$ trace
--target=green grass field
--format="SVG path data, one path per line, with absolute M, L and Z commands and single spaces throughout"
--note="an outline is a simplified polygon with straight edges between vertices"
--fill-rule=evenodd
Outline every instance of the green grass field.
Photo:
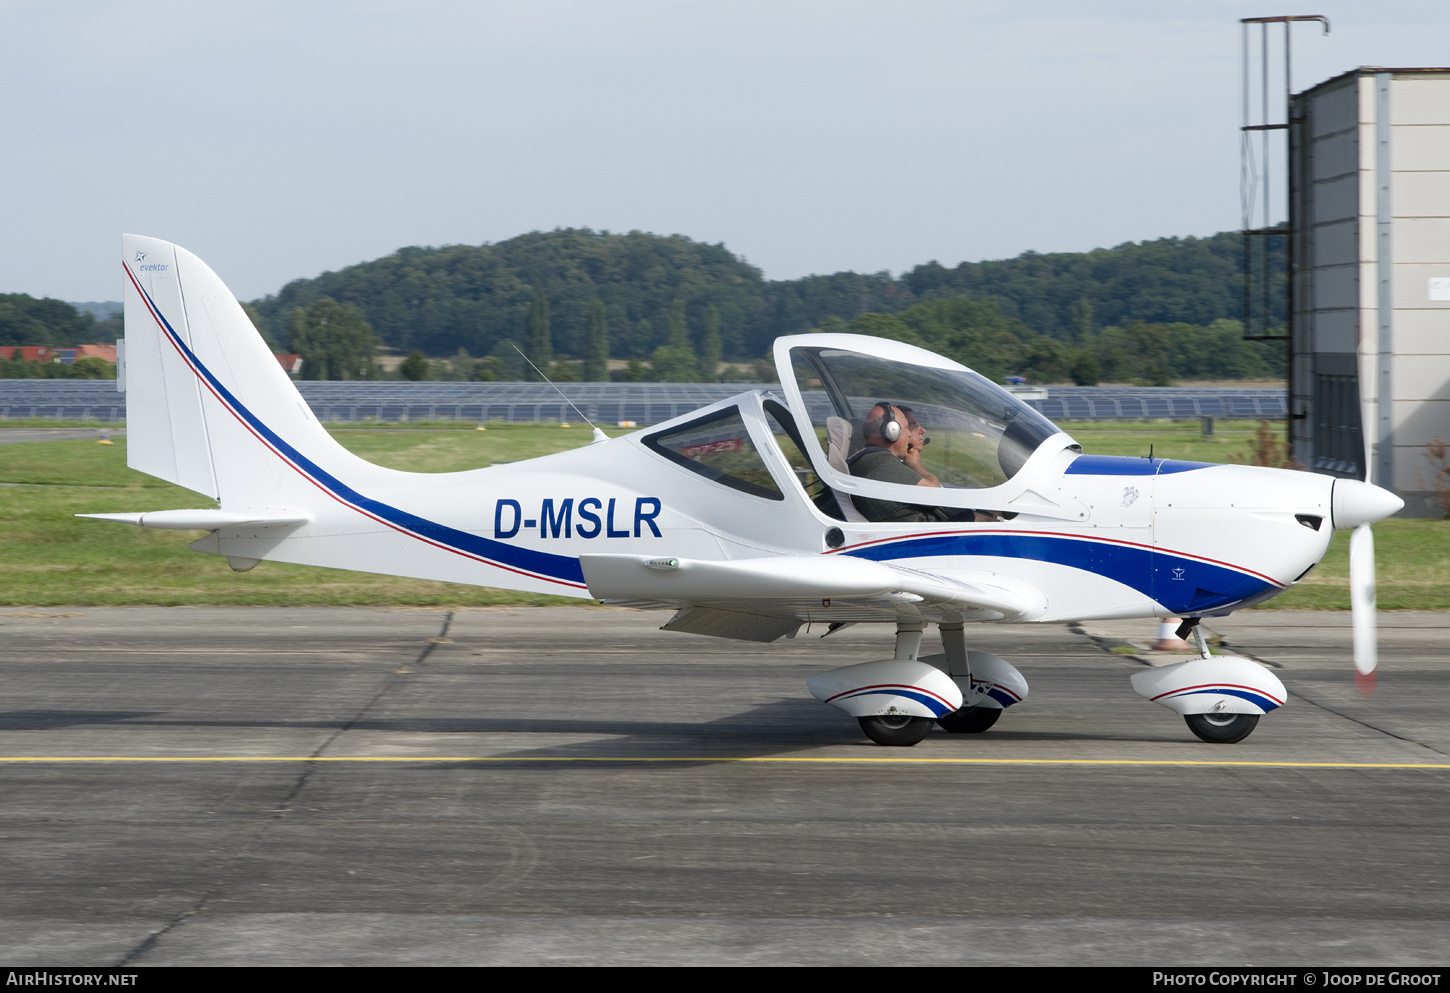
M 580 602 L 575 600 L 266 562 L 246 574 L 232 573 L 220 557 L 192 553 L 185 545 L 201 533 L 161 531 L 76 519 L 73 514 L 138 511 L 207 506 L 205 498 L 126 468 L 124 438 L 109 446 L 89 440 L 0 445 L 0 606 L 261 604 L 266 605 L 328 605 L 469 606 Z M 468 425 L 408 425 L 333 426 L 333 433 L 348 449 L 376 463 L 403 470 L 445 472 L 529 458 L 587 444 L 588 428 L 541 425 L 490 425 L 485 432 Z M 1380 606 L 1385 609 L 1450 609 L 1450 521 L 1390 520 L 1376 526 Z M 1248 457 L 1254 422 L 1220 422 L 1216 440 L 1200 442 L 1196 422 L 1090 423 L 1064 424 L 1089 453 L 1146 456 L 1151 444 L 1154 456 L 1221 462 Z M 1338 533 L 1324 562 L 1297 587 L 1261 608 L 1348 609 L 1347 534 Z
M 1257 421 L 1219 421 L 1213 441 L 1202 442 L 1198 422 L 1062 422 L 1058 425 L 1093 454 L 1147 457 L 1151 452 L 1154 457 L 1210 462 L 1248 461 L 1251 451 L 1250 442 L 1259 426 Z M 1282 441 L 1282 423 L 1277 423 L 1276 434 Z
M 203 533 L 164 531 L 76 519 L 73 514 L 137 511 L 209 506 L 207 498 L 127 468 L 125 439 L 108 446 L 89 440 L 0 445 L 0 605 L 363 605 L 470 606 L 580 602 L 570 599 L 269 562 L 243 574 L 232 572 L 221 557 L 193 553 L 185 546 Z M 333 432 L 343 445 L 372 462 L 403 470 L 445 472 L 534 457 L 589 443 L 589 429 L 520 424 L 490 426 L 486 431 L 434 426 L 343 428 Z

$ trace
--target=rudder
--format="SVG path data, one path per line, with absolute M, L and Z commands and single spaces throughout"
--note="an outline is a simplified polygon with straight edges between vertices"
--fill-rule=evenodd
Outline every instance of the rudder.
M 127 277 L 124 289 L 127 444 L 127 460 L 129 467 L 217 499 L 220 495 L 207 434 L 201 391 L 203 386 L 167 335 L 163 322 L 170 325 L 172 333 L 189 348 L 193 341 L 185 316 L 175 245 L 153 239 L 125 234 L 123 238 L 123 264 Z
M 228 288 L 206 264 L 185 249 L 157 239 L 127 234 L 123 239 L 123 264 L 126 270 L 126 381 L 129 466 L 220 500 L 225 508 L 271 506 L 296 485 L 295 474 L 276 456 L 279 445 L 323 467 L 376 478 L 379 469 L 347 453 L 324 430 Z

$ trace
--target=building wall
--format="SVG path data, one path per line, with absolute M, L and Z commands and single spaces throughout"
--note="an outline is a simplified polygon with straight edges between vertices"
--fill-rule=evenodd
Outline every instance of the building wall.
M 1442 300 L 1431 299 L 1431 279 L 1450 280 L 1450 72 L 1431 74 L 1391 73 L 1390 102 L 1390 142 L 1392 222 L 1390 299 L 1393 307 L 1393 357 L 1391 371 L 1393 406 L 1393 488 L 1418 504 L 1428 503 L 1430 481 L 1434 474 L 1425 446 L 1437 437 L 1450 441 L 1450 292 Z
M 1296 97 L 1290 154 L 1291 224 L 1294 230 L 1294 362 L 1291 374 L 1292 435 L 1296 455 L 1312 469 L 1368 478 L 1394 490 L 1407 500 L 1407 514 L 1441 513 L 1433 493 L 1436 469 L 1425 448 L 1436 438 L 1450 440 L 1450 70 L 1359 70 L 1318 85 Z M 1388 406 L 1379 405 L 1382 369 L 1388 369 Z M 1388 177 L 1387 197 L 1381 197 L 1381 175 Z M 1387 98 L 1379 89 L 1387 81 Z
M 1294 233 L 1294 359 L 1290 382 L 1292 411 L 1291 432 L 1295 455 L 1312 470 L 1359 478 L 1364 472 L 1356 353 L 1359 345 L 1360 301 L 1361 108 L 1357 77 L 1345 75 L 1296 98 L 1294 117 L 1300 121 L 1291 135 L 1291 208 Z

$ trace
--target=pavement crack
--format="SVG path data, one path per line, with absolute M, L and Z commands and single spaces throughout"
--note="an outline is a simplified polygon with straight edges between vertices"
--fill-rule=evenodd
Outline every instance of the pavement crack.
M 203 912 L 212 900 L 222 893 L 271 829 L 291 811 L 293 802 L 309 782 L 318 768 L 317 762 L 308 762 L 285 795 L 260 827 L 223 869 L 220 875 L 189 908 L 149 935 L 129 951 L 115 964 L 119 967 L 131 964 L 154 948 L 159 941 Z M 419 669 L 448 634 L 454 615 L 454 611 L 446 611 L 439 635 L 428 640 L 411 666 L 392 670 L 379 688 L 344 725 L 338 728 L 310 754 L 309 759 L 319 759 L 337 739 L 352 728 L 398 683 L 401 676 Z
M 1138 654 L 1138 649 L 1129 642 L 1124 640 L 1097 636 L 1086 630 L 1080 622 L 1073 621 L 1068 624 L 1068 630 L 1072 633 L 1086 638 L 1094 643 L 1099 649 L 1105 653 L 1127 661 L 1133 661 L 1146 666 L 1152 666 L 1154 663 Z M 1122 647 L 1134 649 L 1132 654 L 1121 652 Z
M 1285 669 L 1283 664 L 1258 656 L 1234 644 L 1221 632 L 1214 632 L 1205 624 L 1204 629 L 1211 632 L 1218 642 L 1214 647 L 1220 648 L 1232 653 L 1249 659 L 1267 667 L 1275 669 Z
M 311 754 L 310 758 L 318 758 L 341 736 L 354 727 L 399 680 L 400 676 L 405 675 L 420 668 L 434 651 L 440 643 L 448 643 L 436 639 L 446 639 L 454 615 L 454 611 L 448 611 L 445 615 L 442 627 L 438 635 L 428 640 L 415 660 L 410 667 L 400 667 L 392 671 L 389 677 L 367 702 L 343 725 L 336 730 Z M 315 769 L 315 765 L 307 768 L 299 779 L 299 787 Z M 288 799 L 296 793 L 295 789 Z
M 1068 629 L 1073 633 L 1089 639 L 1103 652 L 1150 667 L 1158 667 L 1161 657 L 1156 658 L 1150 653 L 1145 653 L 1131 642 L 1120 639 L 1098 636 L 1086 630 L 1080 622 L 1069 622 Z M 1211 643 L 1212 647 L 1220 650 L 1217 654 L 1234 654 L 1248 658 L 1271 669 L 1284 669 L 1282 664 L 1255 655 L 1232 644 L 1222 635 L 1215 632 L 1216 643 Z M 1192 653 L 1179 653 L 1178 660 L 1185 661 L 1199 657 Z M 1131 653 L 1121 651 L 1125 648 L 1132 649 Z
M 1335 709 L 1297 691 L 1291 691 L 1289 695 L 1296 697 L 1326 712 L 1392 738 L 1421 747 L 1437 755 L 1450 757 L 1450 753 L 1444 751 L 1417 739 L 1396 733 Z
M 1332 708 L 1297 691 L 1290 691 L 1289 695 L 1300 699 L 1329 713 L 1385 735 L 1426 749 L 1437 755 L 1450 757 L 1450 753 L 1445 752 L 1417 739 L 1401 735 Z M 1132 659 L 1146 665 L 1154 664 L 1139 655 L 1127 655 L 1114 650 L 1124 646 L 1132 647 L 1129 643 L 1121 640 L 1096 636 L 1087 631 L 1079 622 L 1072 622 L 1067 626 L 1071 632 L 1089 639 L 1106 653 L 1117 655 L 1125 659 Z M 1261 657 L 1233 644 L 1221 633 L 1213 632 L 1220 642 L 1215 646 L 1273 669 L 1285 669 L 1282 664 Z
M 1437 755 L 1445 756 L 1449 754 L 1419 740 L 1401 735 L 1347 714 L 1311 698 L 1298 691 L 1289 691 L 1289 695 L 1296 697 L 1328 713 L 1393 738 L 1422 747 Z M 1258 656 L 1232 643 L 1223 634 L 1218 634 L 1220 646 L 1268 667 L 1279 669 L 1286 668 L 1281 664 Z

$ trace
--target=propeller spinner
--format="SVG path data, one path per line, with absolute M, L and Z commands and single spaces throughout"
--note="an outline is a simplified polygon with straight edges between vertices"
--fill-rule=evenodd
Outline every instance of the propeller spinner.
M 1389 517 L 1404 507 L 1404 500 L 1376 485 L 1353 479 L 1337 479 L 1334 484 L 1331 505 L 1333 526 L 1337 529 L 1353 529 L 1350 541 L 1350 588 L 1352 612 L 1353 644 L 1356 683 L 1362 695 L 1369 696 L 1374 692 L 1376 682 L 1377 646 L 1375 558 L 1371 524 Z

